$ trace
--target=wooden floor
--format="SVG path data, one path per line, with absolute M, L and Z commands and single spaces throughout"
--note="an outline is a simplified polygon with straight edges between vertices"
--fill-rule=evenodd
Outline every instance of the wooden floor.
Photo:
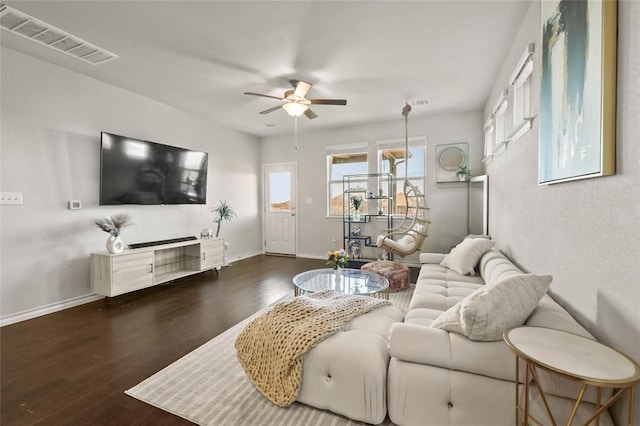
M 325 261 L 271 256 L 256 256 L 222 269 L 218 275 L 213 271 L 182 279 L 173 283 L 102 301 L 94 302 L 45 316 L 4 327 L 0 331 L 1 356 L 0 361 L 0 421 L 2 425 L 94 425 L 107 424 L 130 425 L 178 425 L 191 423 L 126 395 L 125 391 L 260 309 L 293 292 L 292 277 L 301 271 L 325 267 Z

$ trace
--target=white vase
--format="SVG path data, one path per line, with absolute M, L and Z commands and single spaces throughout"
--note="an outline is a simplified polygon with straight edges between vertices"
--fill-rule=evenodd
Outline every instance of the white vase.
M 116 236 L 110 235 L 107 240 L 106 243 L 106 247 L 109 252 L 109 253 L 116 254 L 122 252 L 124 248 L 124 244 L 120 237 L 121 236 Z
M 334 271 L 335 271 L 335 275 L 338 279 L 341 275 L 342 268 L 338 266 L 339 267 L 336 267 Z
M 360 220 L 360 215 L 359 211 L 355 211 L 354 215 L 353 216 L 353 220 L 357 222 L 361 221 Z

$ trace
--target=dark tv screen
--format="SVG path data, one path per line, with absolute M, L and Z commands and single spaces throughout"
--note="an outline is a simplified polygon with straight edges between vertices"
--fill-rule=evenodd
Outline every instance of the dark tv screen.
M 206 194 L 208 153 L 195 151 L 102 132 L 101 141 L 100 205 L 140 204 L 145 205 L 196 204 L 206 204 Z

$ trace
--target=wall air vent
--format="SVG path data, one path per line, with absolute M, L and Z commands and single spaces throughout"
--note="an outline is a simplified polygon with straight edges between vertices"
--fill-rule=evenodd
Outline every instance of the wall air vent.
M 101 64 L 118 58 L 118 56 L 57 28 L 6 5 L 0 4 L 0 25 L 2 29 L 47 46 L 93 65 Z

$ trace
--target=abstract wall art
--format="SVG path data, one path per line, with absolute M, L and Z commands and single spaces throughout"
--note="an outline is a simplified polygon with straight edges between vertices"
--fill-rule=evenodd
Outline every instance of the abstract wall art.
M 538 174 L 540 185 L 615 174 L 615 139 L 617 3 L 613 0 L 545 0 L 541 2 L 541 74 L 539 124 L 539 150 Z

